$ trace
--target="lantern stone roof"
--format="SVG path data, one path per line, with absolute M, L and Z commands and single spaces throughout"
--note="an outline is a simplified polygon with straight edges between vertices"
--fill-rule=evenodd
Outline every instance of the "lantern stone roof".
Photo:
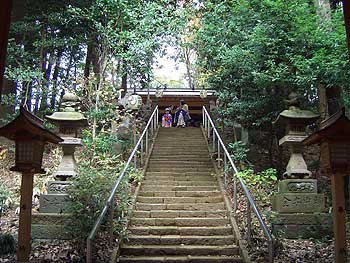
M 19 136 L 30 136 L 39 138 L 44 141 L 54 143 L 56 144 L 63 141 L 63 139 L 52 132 L 46 129 L 43 125 L 43 120 L 34 115 L 22 107 L 21 106 L 19 115 L 12 121 L 6 125 L 0 128 L 0 135 L 6 138 L 11 140 L 15 140 Z
M 319 115 L 314 113 L 311 111 L 307 110 L 303 110 L 297 107 L 291 107 L 287 110 L 285 110 L 280 113 L 277 118 L 277 119 L 272 123 L 276 125 L 280 123 L 284 123 L 288 120 L 296 120 L 308 125 L 316 121 L 319 117 Z
M 320 143 L 325 139 L 329 140 L 346 141 L 350 141 L 350 121 L 345 115 L 345 108 L 343 108 L 336 113 L 325 120 L 321 122 L 320 128 L 318 131 L 311 135 L 303 141 L 303 144 L 310 145 Z
M 86 122 L 87 124 L 87 120 L 82 113 L 74 111 L 64 111 L 60 112 L 54 112 L 52 115 L 48 116 L 44 116 L 48 119 L 52 121 L 55 121 L 80 122 L 80 121 L 85 123 Z

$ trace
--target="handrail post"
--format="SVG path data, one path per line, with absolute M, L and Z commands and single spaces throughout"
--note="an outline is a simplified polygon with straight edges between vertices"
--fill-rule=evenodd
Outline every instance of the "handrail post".
M 208 127 L 207 132 L 208 142 L 210 142 L 210 124 L 208 120 L 207 127 Z
M 233 197 L 234 205 L 233 210 L 234 208 L 234 213 L 236 213 L 237 209 L 237 181 L 236 174 L 234 174 L 233 190 Z
M 212 152 L 214 156 L 216 148 L 214 147 L 216 146 L 215 141 L 215 133 L 213 129 L 213 136 L 212 134 L 213 141 L 212 146 L 213 144 L 212 149 L 213 152 Z
M 217 145 L 218 143 L 217 148 L 217 153 L 218 165 L 219 169 L 221 167 L 220 160 L 221 156 L 220 158 L 220 144 L 218 139 Z
M 146 133 L 145 137 L 146 135 L 145 142 L 145 151 L 147 157 L 148 155 L 148 143 L 149 137 L 148 139 L 149 135 L 148 134 L 149 132 L 147 127 Z
M 88 238 L 87 241 L 87 253 L 86 262 L 88 263 L 92 263 L 92 243 L 90 238 Z
M 110 232 L 109 241 L 109 245 L 111 245 L 113 240 L 113 227 L 114 211 L 114 201 L 112 201 L 110 207 L 110 213 L 109 217 L 110 229 L 109 227 Z
M 142 138 L 140 146 L 140 164 L 142 167 L 143 163 L 143 154 L 144 150 L 143 143 L 143 138 Z
M 268 240 L 268 247 L 269 259 L 269 263 L 273 263 L 274 261 L 274 251 L 273 244 L 273 240 Z
M 251 234 L 252 236 L 251 227 L 252 222 L 251 218 L 250 203 L 248 199 L 247 200 L 247 239 L 248 243 L 251 243 Z
M 137 166 L 137 150 L 135 154 L 134 155 L 134 159 L 133 157 L 134 161 L 134 167 L 136 170 Z M 134 134 L 134 147 L 138 146 L 137 145 L 136 131 L 135 130 L 133 136 Z
M 226 190 L 227 187 L 227 158 L 225 153 L 224 155 L 224 186 Z
M 201 126 L 205 127 L 205 113 L 203 107 L 202 110 L 202 121 L 203 125 Z

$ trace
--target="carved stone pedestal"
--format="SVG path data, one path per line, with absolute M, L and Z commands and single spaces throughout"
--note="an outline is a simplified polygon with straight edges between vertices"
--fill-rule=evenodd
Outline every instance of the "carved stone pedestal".
M 41 194 L 40 198 L 40 202 L 39 213 L 34 213 L 32 221 L 32 237 L 38 239 L 70 239 L 72 238 L 66 226 L 71 219 L 69 216 L 67 209 L 70 201 L 69 196 L 66 192 L 70 186 L 71 182 L 67 181 L 51 181 L 47 183 L 48 190 L 48 194 Z
M 272 207 L 275 212 L 271 217 L 274 234 L 285 238 L 318 238 L 332 234 L 332 218 L 331 214 L 325 212 L 325 199 L 323 194 L 317 193 L 317 180 L 313 179 L 287 179 L 278 182 L 278 193 L 272 196 Z

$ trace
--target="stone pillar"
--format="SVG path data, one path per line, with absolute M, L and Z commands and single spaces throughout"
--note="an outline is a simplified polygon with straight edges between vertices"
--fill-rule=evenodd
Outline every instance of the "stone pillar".
M 311 178 L 312 174 L 308 169 L 303 156 L 303 146 L 302 141 L 307 137 L 306 132 L 306 126 L 316 121 L 319 116 L 309 111 L 300 109 L 298 100 L 295 94 L 291 94 L 287 101 L 289 109 L 280 113 L 274 124 L 283 123 L 286 127 L 286 135 L 279 141 L 279 145 L 283 145 L 288 147 L 290 151 L 290 158 L 284 174 L 284 179 L 278 182 L 278 192 L 272 196 L 272 208 L 274 212 L 272 218 L 273 231 L 275 235 L 287 238 L 311 238 L 309 237 L 319 238 L 332 233 L 332 218 L 330 214 L 325 212 L 325 198 L 323 194 L 317 192 L 317 180 Z

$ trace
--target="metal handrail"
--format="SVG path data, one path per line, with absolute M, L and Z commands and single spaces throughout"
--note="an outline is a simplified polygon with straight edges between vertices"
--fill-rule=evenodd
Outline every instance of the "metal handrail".
M 137 154 L 140 147 L 140 157 L 141 165 L 143 165 L 143 145 L 144 145 L 143 141 L 145 140 L 145 154 L 147 154 L 150 148 L 148 144 L 149 134 L 149 128 L 153 136 L 158 127 L 158 115 L 159 113 L 158 106 L 156 106 L 141 135 L 129 157 L 113 188 L 107 200 L 105 205 L 95 223 L 87 239 L 87 250 L 86 263 L 92 263 L 92 249 L 93 241 L 107 213 L 109 209 L 112 215 L 113 215 L 114 205 L 113 200 L 122 180 L 128 175 L 127 170 L 132 162 L 133 162 L 136 169 L 137 163 Z M 111 218 L 113 221 L 113 216 Z
M 213 131 L 212 136 L 214 152 L 215 152 L 216 143 L 215 141 L 217 138 L 218 165 L 220 168 L 220 162 L 222 161 L 220 158 L 220 146 L 224 153 L 224 161 L 223 159 L 224 167 L 224 182 L 225 190 L 227 187 L 227 172 L 226 168 L 228 159 L 230 165 L 234 171 L 234 175 L 238 173 L 238 170 L 233 161 L 212 120 L 206 108 L 203 105 L 202 115 L 203 113 L 203 126 L 209 141 L 211 133 L 211 127 Z M 250 241 L 251 235 L 251 209 L 256 216 L 262 230 L 267 240 L 268 246 L 269 258 L 269 262 L 274 262 L 274 256 L 273 239 L 259 211 L 249 190 L 242 179 L 243 178 L 238 177 L 239 182 L 246 197 L 248 201 L 247 209 L 248 241 Z M 234 206 L 233 209 L 236 214 L 237 206 L 237 176 L 234 176 L 233 195 L 233 201 Z

